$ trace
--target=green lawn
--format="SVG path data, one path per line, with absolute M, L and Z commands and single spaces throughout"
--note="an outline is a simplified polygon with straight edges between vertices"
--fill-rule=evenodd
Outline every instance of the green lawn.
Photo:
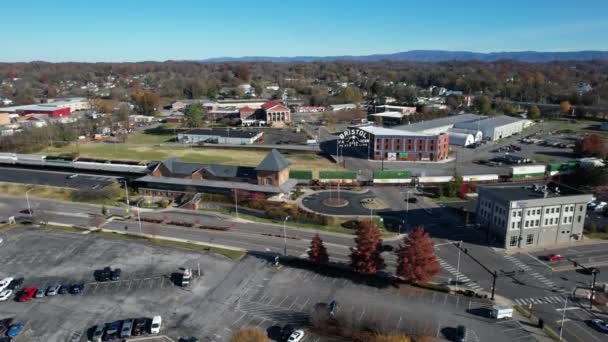
M 588 238 L 593 239 L 608 240 L 608 232 L 584 232 L 584 236 Z
M 128 135 L 126 143 L 129 144 L 157 144 L 171 142 L 175 142 L 175 135 L 171 134 L 155 134 L 140 132 L 139 132 Z
M 316 224 L 296 222 L 297 221 L 286 221 L 286 226 L 294 228 L 301 228 L 311 230 L 315 230 L 338 233 L 349 235 L 354 235 L 355 231 L 351 229 L 345 228 L 341 224 L 352 219 L 345 218 L 334 218 L 334 223 L 326 226 Z M 241 213 L 239 213 L 239 218 L 262 223 L 284 224 L 282 220 L 274 220 Z M 384 226 L 384 222 L 377 217 L 373 217 L 373 221 L 379 227 L 383 237 L 391 237 L 396 235 L 395 233 L 387 231 Z M 218 210 L 204 209 L 198 209 L 205 211 L 214 211 L 229 215 L 234 216 L 234 212 L 223 209 Z

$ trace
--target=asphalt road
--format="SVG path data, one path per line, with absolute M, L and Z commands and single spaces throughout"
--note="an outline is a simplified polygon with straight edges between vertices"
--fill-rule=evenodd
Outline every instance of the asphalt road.
M 443 272 L 435 280 L 441 282 L 458 279 L 463 288 L 489 293 L 492 287 L 491 276 L 464 253 L 459 253 L 453 242 L 462 240 L 468 253 L 492 270 L 499 272 L 495 293 L 524 306 L 532 304 L 532 311 L 556 329 L 560 320 L 555 318 L 571 290 L 577 286 L 585 286 L 591 279 L 587 276 L 570 270 L 554 271 L 551 266 L 562 266 L 561 263 L 548 266 L 533 254 L 522 253 L 514 255 L 508 255 L 487 245 L 484 232 L 465 226 L 460 218 L 451 211 L 437 206 L 420 196 L 418 203 L 410 204 L 408 212 L 393 211 L 391 215 L 407 218 L 406 231 L 417 225 L 423 225 L 433 238 Z M 197 229 L 165 225 L 158 225 L 142 222 L 142 233 L 175 237 L 190 240 L 244 248 L 251 251 L 268 252 L 282 254 L 285 245 L 282 226 L 238 221 L 221 214 L 171 210 L 162 213 L 142 212 L 143 216 L 162 216 L 181 221 L 192 220 L 208 226 L 228 227 L 229 231 Z M 41 211 L 53 221 L 77 225 L 91 225 L 90 214 L 100 214 L 100 206 L 36 199 L 31 199 L 34 212 Z M 568 340 L 575 341 L 589 334 L 588 340 L 594 341 L 602 336 L 586 325 L 585 321 L 596 315 L 582 308 L 568 309 L 567 315 L 574 315 L 568 323 L 573 329 L 563 331 Z M 349 248 L 354 244 L 352 236 L 325 232 L 319 232 L 325 242 L 332 260 L 338 262 L 348 263 Z M 297 256 L 304 256 L 315 231 L 286 227 L 287 254 Z M 576 245 L 557 252 L 584 262 L 608 259 L 608 249 L 601 245 Z M 25 199 L 3 196 L 0 200 L 0 216 L 7 217 L 25 208 Z M 103 228 L 120 231 L 140 232 L 138 220 L 129 220 L 125 222 L 109 221 L 104 224 Z M 382 189 L 392 194 L 394 200 L 388 200 L 389 206 L 398 208 L 400 204 L 399 196 L 404 196 L 397 190 Z M 387 271 L 393 272 L 396 266 L 394 254 L 386 251 L 383 255 L 388 263 Z M 607 281 L 608 269 L 600 265 L 600 281 Z M 124 215 L 124 208 L 109 208 L 111 213 Z M 395 247 L 400 241 L 387 241 L 386 244 Z M 543 254 L 551 251 L 539 251 Z
M 106 176 L 98 176 L 68 172 L 49 171 L 4 167 L 0 166 L 0 182 L 4 182 L 43 185 L 81 189 L 91 189 L 104 187 L 116 181 L 115 178 Z

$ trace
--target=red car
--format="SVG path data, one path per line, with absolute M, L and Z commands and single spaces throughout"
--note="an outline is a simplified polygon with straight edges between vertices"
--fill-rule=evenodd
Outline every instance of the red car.
M 548 261 L 558 261 L 563 259 L 564 257 L 562 255 L 558 254 L 552 254 L 546 257 L 547 262 Z
M 25 288 L 21 293 L 18 298 L 18 301 L 23 302 L 31 300 L 35 295 L 38 289 L 35 287 L 27 287 L 29 288 Z

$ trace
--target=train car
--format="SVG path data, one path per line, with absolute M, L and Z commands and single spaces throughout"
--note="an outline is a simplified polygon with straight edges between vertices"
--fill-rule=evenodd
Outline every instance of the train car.
M 74 169 L 89 170 L 94 170 L 114 172 L 142 173 L 145 173 L 147 170 L 147 166 L 145 165 L 119 164 L 111 163 L 91 162 L 81 161 L 77 161 L 73 163 Z
M 16 164 L 19 165 L 27 165 L 44 166 L 46 163 L 46 156 L 42 155 L 41 155 L 40 155 L 18 154 Z
M 0 153 L 0 164 L 15 164 L 17 161 L 17 155 L 13 153 Z
M 481 174 L 477 175 L 463 175 L 461 179 L 465 182 L 498 182 L 500 178 L 498 174 Z
M 412 173 L 408 170 L 377 170 L 373 172 L 373 184 L 406 184 L 412 182 Z
M 432 183 L 447 183 L 453 180 L 453 176 L 422 176 L 417 178 L 418 182 L 419 183 L 423 184 Z
M 548 176 L 553 176 L 563 174 L 567 174 L 572 172 L 577 169 L 580 165 L 580 161 L 567 161 L 569 162 L 557 163 L 552 163 L 548 165 L 547 166 L 547 171 L 546 171 Z
M 542 179 L 546 177 L 546 173 L 547 167 L 546 165 L 527 165 L 523 166 L 514 166 L 510 168 L 510 176 L 512 181 L 516 181 L 538 179 Z

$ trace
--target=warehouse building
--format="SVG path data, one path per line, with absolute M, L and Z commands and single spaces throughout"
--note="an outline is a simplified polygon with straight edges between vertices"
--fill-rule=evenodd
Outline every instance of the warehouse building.
M 521 132 L 532 124 L 532 121 L 503 115 L 470 121 L 459 122 L 454 125 L 454 128 L 474 130 L 477 130 L 482 132 L 484 139 L 493 141 L 508 137 Z
M 367 149 L 368 158 L 374 160 L 401 161 L 436 161 L 443 160 L 448 158 L 448 135 L 444 133 L 438 134 L 430 134 L 391 129 L 368 125 L 369 126 L 354 127 L 342 133 L 339 137 L 339 144 L 348 146 L 350 142 L 361 137 L 365 137 L 367 143 L 366 146 L 359 146 L 360 149 Z
M 253 144 L 264 135 L 262 132 L 253 130 L 235 129 L 227 128 L 212 128 L 208 129 L 193 129 L 183 133 L 179 133 L 177 136 L 177 140 L 182 143 L 191 144 L 207 143 L 212 144 L 222 144 L 245 145 Z
M 474 114 L 458 114 L 426 121 L 423 121 L 407 125 L 403 125 L 392 127 L 395 129 L 413 132 L 418 132 L 432 134 L 447 133 L 449 129 L 454 128 L 456 124 L 463 122 L 469 122 L 485 118 L 487 117 Z
M 476 211 L 477 219 L 481 226 L 487 228 L 489 233 L 498 240 L 501 246 L 507 249 L 540 246 L 549 246 L 554 244 L 573 241 L 582 239 L 587 203 L 591 201 L 592 195 L 555 183 L 526 185 L 517 184 L 482 186 L 478 187 L 478 199 Z

